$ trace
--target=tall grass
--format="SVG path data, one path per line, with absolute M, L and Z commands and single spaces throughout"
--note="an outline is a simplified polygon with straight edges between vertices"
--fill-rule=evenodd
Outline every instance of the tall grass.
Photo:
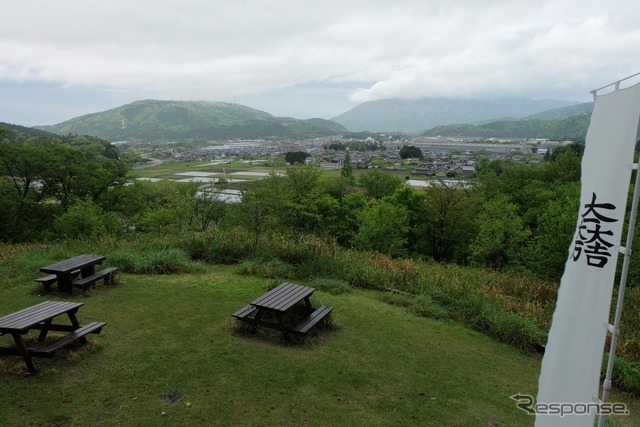
M 180 249 L 165 249 L 147 250 L 141 251 L 133 249 L 119 249 L 109 253 L 109 259 L 112 264 L 117 266 L 124 272 L 138 274 L 168 274 L 194 272 L 195 268 L 187 253 Z
M 173 243 L 189 253 L 192 259 L 213 263 L 226 264 L 234 264 L 253 255 L 253 250 L 252 237 L 248 231 L 238 227 L 223 229 L 218 228 L 205 233 L 188 233 Z

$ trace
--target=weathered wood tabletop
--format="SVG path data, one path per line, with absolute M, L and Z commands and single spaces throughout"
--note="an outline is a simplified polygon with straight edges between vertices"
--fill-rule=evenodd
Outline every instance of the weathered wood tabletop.
M 88 254 L 84 254 L 68 259 L 40 268 L 40 272 L 43 272 L 57 275 L 58 289 L 61 292 L 66 292 L 70 293 L 72 290 L 72 273 L 79 270 L 82 278 L 93 275 L 95 272 L 95 266 L 103 262 L 107 256 Z

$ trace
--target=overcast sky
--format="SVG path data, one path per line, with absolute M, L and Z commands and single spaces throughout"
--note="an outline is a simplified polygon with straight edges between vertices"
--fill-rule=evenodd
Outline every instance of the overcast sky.
M 591 100 L 589 91 L 640 71 L 640 0 L 214 0 L 21 0 L 3 2 L 0 29 L 0 121 L 24 125 L 53 124 L 81 115 L 107 110 L 139 99 L 198 100 L 237 102 L 278 116 L 331 118 L 363 102 L 387 98 L 445 97 L 450 98 L 494 98 L 512 96 L 585 102 Z

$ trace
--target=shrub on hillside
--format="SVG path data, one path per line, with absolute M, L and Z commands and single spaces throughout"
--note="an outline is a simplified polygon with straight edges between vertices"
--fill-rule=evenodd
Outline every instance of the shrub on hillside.
M 106 212 L 100 207 L 90 200 L 80 200 L 73 205 L 63 214 L 55 218 L 54 224 L 55 236 L 60 236 L 70 239 L 94 239 L 106 236 L 119 234 L 120 228 L 120 222 L 117 214 L 110 212 Z
M 243 261 L 239 264 L 238 271 L 241 274 L 250 275 L 265 278 L 275 278 L 290 279 L 295 278 L 295 270 L 293 266 L 277 259 L 248 259 Z
M 168 274 L 188 272 L 193 271 L 193 266 L 186 252 L 179 249 L 165 249 L 149 250 L 124 249 L 111 251 L 109 258 L 110 264 L 119 267 L 123 272 L 137 274 Z

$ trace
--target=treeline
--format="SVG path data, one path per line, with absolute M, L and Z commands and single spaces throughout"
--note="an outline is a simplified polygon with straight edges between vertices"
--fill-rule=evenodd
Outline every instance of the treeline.
M 242 214 L 254 213 L 247 220 L 258 241 L 260 233 L 275 229 L 292 234 L 308 233 L 336 239 L 342 246 L 377 252 L 395 257 L 408 257 L 464 265 L 484 266 L 492 269 L 527 272 L 546 279 L 560 279 L 575 226 L 578 210 L 581 146 L 575 145 L 556 150 L 549 162 L 537 165 L 520 165 L 499 161 L 486 161 L 478 165 L 479 177 L 475 184 L 462 183 L 454 185 L 435 182 L 433 186 L 419 190 L 405 185 L 401 178 L 374 170 L 360 176 L 358 180 L 350 173 L 321 181 L 318 170 L 300 167 L 290 168 L 284 178 L 270 177 L 248 191 L 241 205 Z
M 196 184 L 155 183 L 127 180 L 128 166 L 119 156 L 115 147 L 78 137 L 76 146 L 50 140 L 0 143 L 0 192 L 3 202 L 0 206 L 0 235 L 3 242 L 18 242 L 71 237 L 97 237 L 105 234 L 198 232 L 217 227 L 242 227 L 250 231 L 256 243 L 270 232 L 288 235 L 310 234 L 336 240 L 343 247 L 379 252 L 396 258 L 405 257 L 531 273 L 545 279 L 557 280 L 561 275 L 576 221 L 578 209 L 581 145 L 558 148 L 548 162 L 536 165 L 519 165 L 501 161 L 485 161 L 478 165 L 478 180 L 473 184 L 447 185 L 436 182 L 425 190 L 405 186 L 402 178 L 375 170 L 356 177 L 348 166 L 336 177 L 321 177 L 322 172 L 311 167 L 291 166 L 283 177 L 272 175 L 246 190 L 240 204 L 225 204 L 221 186 L 200 190 Z
M 43 239 L 54 227 L 59 218 L 83 200 L 95 202 L 104 198 L 106 194 L 126 182 L 125 177 L 129 169 L 126 162 L 120 158 L 117 148 L 105 141 L 90 137 L 80 136 L 69 136 L 64 138 L 64 142 L 56 138 L 28 138 L 5 130 L 1 136 L 8 137 L 14 136 L 14 141 L 5 138 L 0 144 L 0 227 L 0 239 L 4 242 L 19 242 Z

